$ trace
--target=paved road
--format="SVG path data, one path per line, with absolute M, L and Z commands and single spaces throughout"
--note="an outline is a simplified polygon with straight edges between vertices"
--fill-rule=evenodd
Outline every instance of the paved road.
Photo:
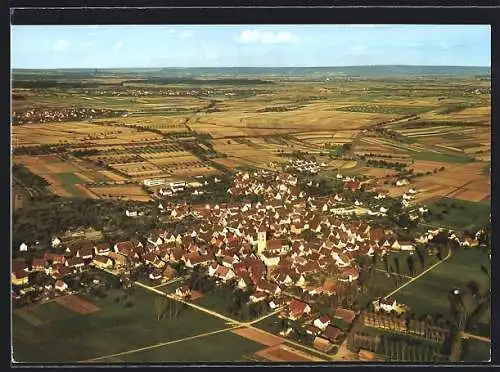
M 448 260 L 451 256 L 451 249 L 449 249 L 448 255 L 442 260 L 432 265 L 421 273 L 416 276 L 407 282 L 403 284 L 385 296 L 384 295 L 384 299 L 386 299 L 399 291 L 405 287 L 421 277 L 431 270 Z

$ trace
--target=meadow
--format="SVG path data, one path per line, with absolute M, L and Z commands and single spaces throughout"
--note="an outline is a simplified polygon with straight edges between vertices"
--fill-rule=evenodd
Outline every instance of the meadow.
M 116 299 L 124 295 L 123 291 L 109 290 L 105 298 L 101 299 L 86 296 L 82 298 L 102 309 L 92 314 L 82 315 L 65 308 L 55 302 L 38 305 L 30 309 L 30 314 L 42 321 L 34 325 L 14 311 L 13 318 L 13 336 L 14 360 L 21 362 L 77 362 L 179 339 L 217 330 L 227 327 L 224 321 L 190 308 L 184 308 L 177 318 L 157 320 L 155 312 L 155 301 L 159 297 L 141 288 L 134 288 L 128 299 L 133 303 L 133 307 L 126 307 L 123 302 L 118 303 Z M 161 352 L 157 348 L 154 352 Z
M 483 292 L 489 288 L 489 278 L 482 272 L 481 265 L 490 267 L 491 263 L 487 254 L 477 249 L 472 248 L 470 249 L 458 249 L 452 252 L 451 258 L 436 267 L 421 277 L 399 291 L 393 296 L 397 301 L 410 306 L 412 312 L 418 315 L 429 314 L 439 314 L 450 321 L 451 317 L 451 305 L 447 295 L 456 289 L 462 292 L 463 300 L 469 311 L 473 311 L 477 306 L 474 298 L 468 289 L 472 282 L 476 283 L 479 291 Z M 488 322 L 487 315 L 480 322 Z M 487 330 L 489 327 L 483 327 Z

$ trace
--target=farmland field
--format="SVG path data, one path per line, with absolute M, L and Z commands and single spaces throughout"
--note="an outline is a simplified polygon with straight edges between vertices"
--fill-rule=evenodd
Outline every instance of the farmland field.
M 27 320 L 25 316 L 14 313 L 13 318 L 14 329 L 13 340 L 15 360 L 26 362 L 73 362 L 85 360 L 175 340 L 225 328 L 224 321 L 188 308 L 183 309 L 176 319 L 165 318 L 159 321 L 155 319 L 155 307 L 154 302 L 157 296 L 141 289 L 135 289 L 129 297 L 134 305 L 126 308 L 123 303 L 117 303 L 116 298 L 123 295 L 122 291 L 109 290 L 105 299 L 83 298 L 101 309 L 87 315 L 79 314 L 55 302 L 41 305 L 31 309 L 29 315 L 39 320 L 39 325 L 34 325 Z M 162 354 L 159 349 L 152 349 L 162 359 Z M 251 342 L 242 339 L 246 345 Z
M 467 340 L 462 340 L 462 349 L 461 360 L 466 361 L 481 362 L 485 362 L 490 361 L 492 349 L 491 344 L 481 341 L 473 339 Z
M 491 210 L 491 206 L 486 203 L 480 203 L 448 198 L 442 199 L 438 200 L 428 206 L 429 210 L 433 212 L 432 216 L 429 222 L 453 228 L 464 229 L 475 226 L 481 226 L 486 224 L 489 222 Z M 442 215 L 440 220 L 435 217 L 438 214 Z M 467 213 L 463 213 L 466 209 Z M 448 211 L 445 214 L 444 211 Z
M 254 353 L 264 348 L 262 344 L 249 340 L 230 331 L 221 333 L 168 345 L 155 349 L 143 351 L 118 357 L 120 362 L 221 362 L 242 362 L 249 361 L 249 357 Z
M 107 198 L 105 197 L 114 198 L 122 198 L 126 200 L 130 200 L 147 201 L 151 199 L 148 195 L 141 187 L 133 185 L 116 185 L 114 186 L 105 186 L 89 187 L 89 189 L 93 194 L 97 195 L 102 198 Z
M 399 302 L 409 305 L 412 311 L 418 314 L 437 313 L 449 319 L 451 306 L 448 296 L 449 292 L 458 289 L 464 291 L 464 302 L 471 312 L 475 307 L 475 302 L 471 295 L 466 292 L 467 285 L 474 280 L 480 291 L 485 291 L 489 285 L 489 281 L 485 274 L 481 271 L 481 265 L 485 265 L 489 268 L 491 264 L 487 254 L 476 249 L 471 249 L 459 249 L 453 252 L 451 258 L 436 267 L 417 280 L 397 292 L 393 297 Z

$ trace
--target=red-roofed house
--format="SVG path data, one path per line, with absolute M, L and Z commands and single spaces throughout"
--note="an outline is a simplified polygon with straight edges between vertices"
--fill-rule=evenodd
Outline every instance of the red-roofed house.
M 134 246 L 132 242 L 128 241 L 123 241 L 125 242 L 120 242 L 115 244 L 113 248 L 115 252 L 122 254 L 127 255 L 134 251 Z
M 343 334 L 342 330 L 338 328 L 329 325 L 326 328 L 322 335 L 322 336 L 328 340 L 333 344 L 339 344 L 341 340 L 340 339 L 340 338 Z
M 221 265 L 219 265 L 216 270 L 214 274 L 214 276 L 224 281 L 224 282 L 229 280 L 235 277 L 234 271 L 229 268 Z
M 101 255 L 96 255 L 98 256 L 95 256 L 92 262 L 96 267 L 101 268 L 110 268 L 113 266 L 113 262 L 109 257 Z
M 356 314 L 354 311 L 338 307 L 337 307 L 335 311 L 335 318 L 340 319 L 341 319 L 347 323 L 352 323 L 352 322 L 356 316 Z
M 11 275 L 11 280 L 12 284 L 17 285 L 23 285 L 27 284 L 29 280 L 28 273 L 24 271 L 18 271 L 16 272 L 12 272 Z
M 351 282 L 357 280 L 359 277 L 359 270 L 355 268 L 350 267 L 343 270 L 341 277 L 339 277 L 338 281 Z
M 306 314 L 310 313 L 311 309 L 311 308 L 307 303 L 294 299 L 289 305 L 289 313 L 288 317 L 292 320 L 296 320 L 300 318 L 305 314 Z

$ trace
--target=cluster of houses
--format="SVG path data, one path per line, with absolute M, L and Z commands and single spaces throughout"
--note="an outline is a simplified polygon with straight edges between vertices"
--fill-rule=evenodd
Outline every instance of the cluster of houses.
M 391 251 L 413 251 L 415 244 L 430 242 L 441 230 L 432 230 L 412 241 L 401 241 L 392 230 L 372 226 L 354 218 L 340 219 L 331 211 L 343 197 L 341 193 L 333 196 L 310 198 L 299 188 L 297 176 L 288 173 L 274 174 L 262 171 L 252 174 L 238 173 L 230 190 L 239 195 L 262 193 L 264 201 L 235 203 L 194 205 L 165 203 L 164 211 L 179 221 L 188 215 L 194 217 L 185 233 L 175 234 L 164 229 L 156 229 L 140 239 L 135 238 L 113 244 L 105 242 L 94 243 L 90 241 L 64 247 L 57 237 L 51 243 L 60 253 L 46 253 L 43 258 L 35 258 L 30 266 L 20 260 L 13 265 L 12 284 L 23 287 L 30 286 L 28 278 L 30 272 L 43 271 L 54 280 L 58 291 L 68 290 L 66 278 L 91 266 L 127 275 L 134 267 L 145 266 L 150 280 L 159 282 L 171 280 L 179 276 L 175 268 L 180 264 L 189 269 L 198 268 L 207 275 L 223 283 L 234 281 L 239 289 L 251 290 L 250 302 L 265 302 L 272 309 L 284 309 L 282 315 L 295 322 L 299 322 L 314 339 L 316 347 L 327 350 L 345 339 L 345 332 L 334 326 L 334 320 L 325 315 L 313 313 L 310 305 L 289 292 L 326 296 L 335 296 L 346 283 L 357 283 L 360 271 L 355 257 L 361 253 L 371 256 L 376 254 L 383 255 Z M 380 326 L 384 312 L 399 312 L 397 303 L 384 300 L 377 302 L 377 317 L 367 316 L 365 323 Z M 334 315 L 349 325 L 357 315 L 352 310 L 338 308 Z M 182 297 L 189 295 L 190 288 L 181 286 L 176 293 Z M 284 336 L 293 331 L 293 327 L 283 330 Z M 28 246 L 23 243 L 19 250 L 26 251 Z M 474 245 L 475 240 L 466 240 L 467 244 Z M 356 183 L 355 179 L 344 182 Z M 397 329 L 404 328 L 401 322 Z
M 284 168 L 288 171 L 293 170 L 299 172 L 305 172 L 311 174 L 317 174 L 321 169 L 321 167 L 326 167 L 325 163 L 318 164 L 317 162 L 313 160 L 294 159 L 289 161 L 289 164 L 286 164 Z
M 330 352 L 334 346 L 339 346 L 345 339 L 347 333 L 358 313 L 351 310 L 338 307 L 333 311 L 331 315 L 323 314 L 313 310 L 310 305 L 300 300 L 294 299 L 289 304 L 280 316 L 284 317 L 297 324 L 302 328 L 303 332 L 312 338 L 314 347 L 325 352 Z M 283 336 L 290 336 L 291 334 L 300 332 L 299 327 L 288 326 L 279 333 Z
M 200 190 L 201 188 L 205 188 L 210 185 L 207 179 L 203 182 L 195 181 L 190 182 L 182 181 L 171 182 L 167 184 L 166 180 L 154 179 L 149 179 L 144 181 L 146 186 L 152 186 L 163 185 L 157 192 L 159 197 L 169 197 L 185 191 L 186 189 L 190 189 L 195 190 L 190 193 L 193 195 L 202 195 L 206 192 L 204 190 Z M 221 182 L 221 180 L 214 176 L 214 184 Z
M 38 123 L 54 122 L 73 121 L 85 120 L 99 118 L 113 117 L 122 115 L 125 112 L 105 109 L 92 108 L 62 108 L 58 109 L 38 108 L 32 108 L 32 109 L 24 111 L 12 113 L 12 118 L 13 124 Z
M 225 90 L 213 89 L 187 89 L 177 88 L 173 89 L 169 88 L 150 88 L 146 89 L 136 88 L 127 88 L 125 89 L 122 88 L 118 89 L 101 89 L 84 92 L 87 94 L 91 93 L 91 94 L 99 96 L 129 96 L 133 97 L 154 96 L 175 96 L 179 97 L 196 96 L 204 95 L 205 96 L 209 96 L 215 94 L 221 94 L 225 92 Z M 225 95 L 234 95 L 237 93 L 225 93 Z

